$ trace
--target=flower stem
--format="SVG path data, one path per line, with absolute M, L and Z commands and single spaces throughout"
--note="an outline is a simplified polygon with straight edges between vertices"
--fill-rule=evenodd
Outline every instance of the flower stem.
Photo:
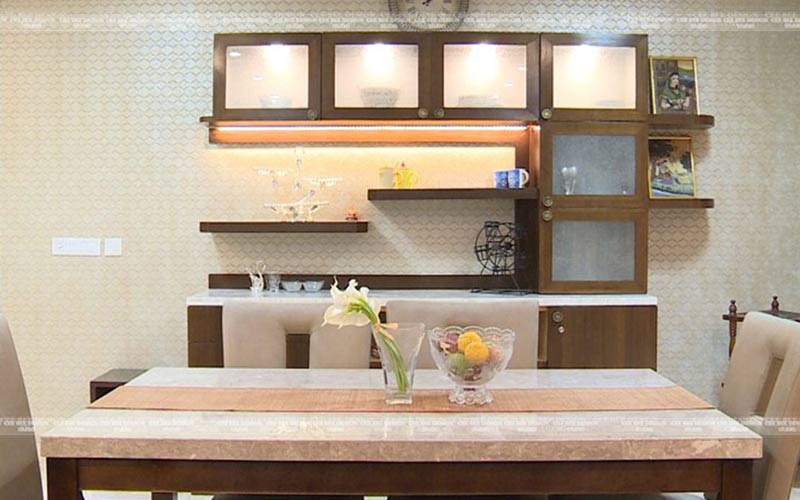
M 396 342 L 388 333 L 380 323 L 372 325 L 379 334 L 379 338 L 386 348 L 392 363 L 397 386 L 399 392 L 404 393 L 408 391 L 409 381 L 405 365 L 402 354 Z

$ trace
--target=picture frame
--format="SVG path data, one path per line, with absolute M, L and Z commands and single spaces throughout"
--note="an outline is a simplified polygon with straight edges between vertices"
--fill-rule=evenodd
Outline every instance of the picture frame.
M 676 198 L 695 198 L 697 194 L 697 186 L 696 171 L 692 148 L 691 137 L 677 136 L 665 136 L 661 137 L 650 137 L 648 141 L 649 162 L 648 169 L 648 175 L 649 195 L 651 199 Z
M 698 115 L 700 110 L 696 56 L 650 56 L 650 81 L 652 113 L 656 115 L 665 114 L 675 114 Z

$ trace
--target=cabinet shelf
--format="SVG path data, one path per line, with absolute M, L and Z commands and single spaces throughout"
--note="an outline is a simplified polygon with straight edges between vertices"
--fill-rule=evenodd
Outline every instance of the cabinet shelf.
M 654 115 L 650 114 L 648 122 L 651 130 L 668 130 L 672 129 L 679 130 L 700 130 L 713 128 L 715 124 L 715 118 L 711 115 L 686 115 L 674 114 Z
M 649 205 L 651 209 L 709 209 L 714 208 L 714 199 L 708 198 L 666 198 L 662 199 L 649 199 Z
M 462 200 L 485 199 L 538 199 L 538 189 L 530 187 L 522 189 L 469 188 L 435 189 L 368 189 L 368 197 L 369 201 L 390 200 Z
M 368 229 L 368 221 L 338 221 L 304 222 L 256 221 L 205 221 L 200 223 L 200 232 L 207 233 L 366 233 Z

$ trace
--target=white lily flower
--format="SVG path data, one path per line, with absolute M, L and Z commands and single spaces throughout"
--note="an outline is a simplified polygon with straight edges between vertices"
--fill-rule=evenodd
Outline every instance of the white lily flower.
M 335 280 L 331 290 L 331 295 L 334 303 L 325 311 L 323 325 L 330 324 L 340 326 L 364 326 L 374 323 L 370 315 L 377 317 L 375 311 L 376 307 L 376 303 L 368 299 L 369 288 L 364 287 L 359 291 L 357 287 L 357 281 L 353 279 L 349 283 L 347 288 L 343 291 L 338 289 L 338 281 Z

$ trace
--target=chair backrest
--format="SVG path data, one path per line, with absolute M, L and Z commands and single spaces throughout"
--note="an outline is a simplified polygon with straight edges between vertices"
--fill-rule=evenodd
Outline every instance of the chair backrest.
M 752 312 L 746 316 L 725 376 L 720 398 L 720 409 L 731 417 L 744 418 L 756 416 L 763 407 L 764 424 L 753 428 L 762 434 L 764 442 L 764 458 L 756 467 L 754 482 L 754 498 L 773 499 L 789 499 L 800 454 L 800 435 L 794 432 L 782 433 L 776 425 L 770 425 L 769 419 L 800 419 L 800 323 L 781 319 L 768 314 Z
M 0 498 L 22 498 L 36 500 L 42 499 L 42 489 L 35 438 L 33 432 L 26 432 L 14 426 L 0 426 Z M 31 424 L 25 422 L 31 415 L 25 387 L 9 326 L 4 317 L 0 314 L 0 421 L 7 419 L 20 420 L 20 427 L 26 427 Z
M 400 300 L 387 302 L 386 307 L 387 322 L 423 322 L 427 331 L 436 327 L 457 326 L 472 326 L 508 328 L 515 332 L 514 350 L 508 368 L 537 368 L 538 356 L 538 341 L 539 309 L 537 300 L 526 298 L 512 298 L 514 299 L 460 300 Z M 436 368 L 426 339 L 420 351 L 417 364 L 419 368 Z
M 286 334 L 309 334 L 309 368 L 368 368 L 370 353 L 370 327 L 345 327 L 341 329 L 331 325 L 321 326 L 327 304 L 275 303 L 255 299 L 231 301 L 223 307 L 223 363 L 225 367 L 252 368 L 286 368 Z

